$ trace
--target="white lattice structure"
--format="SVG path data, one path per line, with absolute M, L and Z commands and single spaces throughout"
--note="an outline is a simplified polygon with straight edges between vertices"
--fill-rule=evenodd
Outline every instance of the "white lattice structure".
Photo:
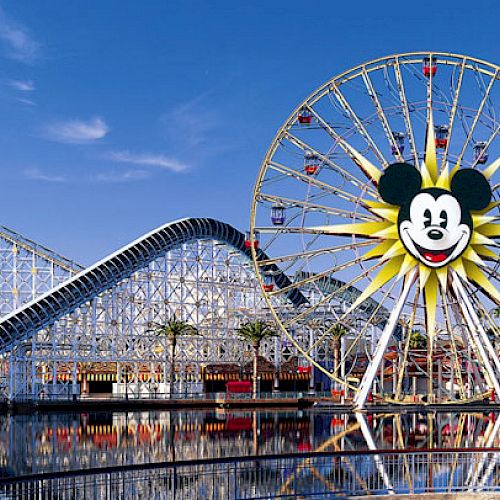
M 36 243 L 5 227 L 0 227 L 0 317 L 27 303 L 56 286 L 83 269 L 77 264 Z

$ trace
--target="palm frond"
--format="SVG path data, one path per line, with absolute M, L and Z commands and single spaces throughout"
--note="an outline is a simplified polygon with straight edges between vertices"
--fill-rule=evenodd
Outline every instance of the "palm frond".
M 241 339 L 251 343 L 259 343 L 265 339 L 279 336 L 279 333 L 273 328 L 271 324 L 262 321 L 253 321 L 242 324 L 237 330 L 237 334 Z

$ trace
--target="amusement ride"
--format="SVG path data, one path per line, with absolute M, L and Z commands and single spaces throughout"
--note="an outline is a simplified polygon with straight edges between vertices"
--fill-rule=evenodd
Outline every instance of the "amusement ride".
M 258 278 L 274 318 L 291 343 L 346 396 L 352 397 L 356 408 L 363 408 L 370 399 L 398 404 L 463 403 L 500 397 L 500 362 L 494 345 L 498 338 L 497 309 L 500 303 L 498 249 L 498 198 L 500 155 L 498 136 L 499 66 L 469 57 L 445 53 L 416 52 L 380 58 L 349 69 L 323 84 L 294 109 L 277 133 L 264 158 L 256 181 L 251 212 L 250 236 L 269 257 L 263 260 L 253 245 L 253 255 Z M 321 363 L 315 353 L 329 343 L 339 323 L 345 328 L 340 356 L 333 367 Z M 308 300 L 298 307 L 275 307 L 273 300 L 299 288 Z M 308 347 L 297 341 L 297 336 L 313 320 L 325 325 Z M 289 286 L 268 288 L 273 279 L 272 264 L 292 280 Z

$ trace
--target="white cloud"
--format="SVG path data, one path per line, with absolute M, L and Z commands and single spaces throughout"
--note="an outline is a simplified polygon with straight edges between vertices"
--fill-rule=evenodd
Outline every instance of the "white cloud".
M 96 176 L 96 180 L 100 182 L 125 182 L 138 180 L 142 180 L 150 177 L 150 172 L 142 170 L 131 170 L 124 172 L 105 172 L 101 173 Z
M 31 92 L 35 90 L 35 85 L 33 81 L 29 80 L 11 80 L 10 79 L 9 84 L 13 89 L 20 91 L 27 92 Z
M 117 162 L 127 163 L 145 166 L 157 167 L 177 172 L 182 172 L 188 169 L 188 165 L 174 158 L 160 154 L 142 153 L 132 153 L 128 151 L 117 151 L 109 153 L 108 158 Z
M 33 101 L 29 99 L 23 98 L 16 98 L 17 101 L 29 106 L 36 106 L 36 103 Z
M 207 108 L 204 102 L 208 94 L 205 93 L 187 102 L 176 106 L 161 118 L 165 128 L 168 138 L 187 150 L 199 148 L 205 149 L 210 143 L 215 130 L 220 125 L 220 120 L 215 111 L 211 108 Z
M 53 182 L 60 183 L 68 181 L 64 176 L 50 175 L 43 173 L 39 168 L 35 168 L 25 170 L 25 174 L 29 179 L 38 180 L 49 182 Z
M 93 142 L 103 138 L 108 134 L 110 130 L 106 123 L 99 117 L 95 117 L 87 121 L 77 120 L 70 120 L 49 124 L 44 127 L 43 134 L 47 139 L 57 142 L 66 143 L 73 143 L 80 144 Z
M 15 22 L 8 18 L 0 6 L 0 37 L 6 49 L 5 54 L 8 57 L 30 65 L 39 58 L 40 52 L 40 45 L 31 35 L 27 28 Z

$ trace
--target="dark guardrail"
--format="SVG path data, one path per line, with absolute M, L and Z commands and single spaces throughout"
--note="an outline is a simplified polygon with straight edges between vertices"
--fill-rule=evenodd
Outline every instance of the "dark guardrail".
M 372 451 L 303 453 L 140 464 L 41 474 L 18 477 L 0 477 L 0 498 L 131 498 L 179 499 L 308 498 L 341 498 L 357 495 L 407 494 L 482 493 L 500 492 L 500 448 L 467 448 L 461 449 L 381 450 Z

